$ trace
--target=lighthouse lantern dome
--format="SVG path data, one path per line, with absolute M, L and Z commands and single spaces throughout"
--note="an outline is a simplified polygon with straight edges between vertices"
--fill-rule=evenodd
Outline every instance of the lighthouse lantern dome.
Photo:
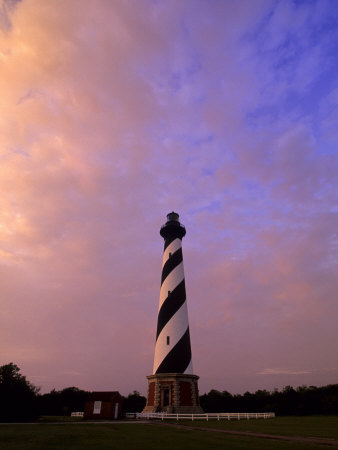
M 168 242 L 168 238 L 170 241 L 176 238 L 182 239 L 185 236 L 186 232 L 184 225 L 182 225 L 179 221 L 179 214 L 173 211 L 167 214 L 167 222 L 163 225 L 162 226 L 160 230 L 160 235 Z
M 179 219 L 178 221 L 179 217 L 179 214 L 174 212 L 173 210 L 171 213 L 167 214 L 167 220 L 170 221 L 177 221 L 178 223 Z

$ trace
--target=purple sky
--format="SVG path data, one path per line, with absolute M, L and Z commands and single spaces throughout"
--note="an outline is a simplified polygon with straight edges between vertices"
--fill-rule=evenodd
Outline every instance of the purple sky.
M 2 0 L 0 12 L 0 365 L 13 361 L 42 392 L 73 386 L 90 390 L 118 390 L 124 395 L 136 389 L 145 395 L 153 363 L 163 244 L 159 231 L 169 211 L 176 210 L 187 230 L 183 248 L 194 370 L 199 377 L 201 394 L 213 388 L 234 393 L 294 385 L 322 385 L 338 382 L 338 285 L 337 266 L 338 244 L 338 10 L 336 1 L 118 0 Z

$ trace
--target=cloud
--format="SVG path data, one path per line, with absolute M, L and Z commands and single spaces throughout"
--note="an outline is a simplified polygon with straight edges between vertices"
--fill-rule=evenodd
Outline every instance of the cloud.
M 300 375 L 309 374 L 312 372 L 303 370 L 298 371 L 287 369 L 264 369 L 260 372 L 257 373 L 260 375 Z
M 147 375 L 152 366 L 162 246 L 158 231 L 168 211 L 177 210 L 188 231 L 183 243 L 194 362 L 205 388 L 246 389 L 262 382 L 255 377 L 262 367 L 293 367 L 296 360 L 304 367 L 330 367 L 334 357 L 331 343 L 336 339 L 337 197 L 337 169 L 336 138 L 337 102 L 335 19 L 330 3 L 293 4 L 267 1 L 238 3 L 230 8 L 226 3 L 145 1 L 136 11 L 132 2 L 89 1 L 84 9 L 82 2 L 24 0 L 15 4 L 3 2 L 0 63 L 1 114 L 0 133 L 0 271 L 2 315 L 0 326 L 0 358 L 18 363 L 28 375 L 40 373 L 44 390 L 73 385 L 72 373 L 81 373 L 82 389 L 145 390 Z M 333 381 L 314 372 L 304 374 L 317 382 Z

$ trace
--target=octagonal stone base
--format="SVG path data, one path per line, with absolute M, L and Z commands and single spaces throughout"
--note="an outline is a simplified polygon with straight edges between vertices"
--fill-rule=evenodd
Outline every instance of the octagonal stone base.
M 203 411 L 199 404 L 199 397 L 197 380 L 200 378 L 197 375 L 173 373 L 161 373 L 147 376 L 148 382 L 147 404 L 142 412 L 156 412 L 179 413 L 203 413 Z

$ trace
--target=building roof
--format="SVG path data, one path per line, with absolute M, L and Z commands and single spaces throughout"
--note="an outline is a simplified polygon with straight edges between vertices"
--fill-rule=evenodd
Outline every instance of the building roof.
M 86 400 L 89 401 L 108 401 L 117 400 L 121 398 L 120 392 L 116 391 L 93 391 L 87 396 Z

